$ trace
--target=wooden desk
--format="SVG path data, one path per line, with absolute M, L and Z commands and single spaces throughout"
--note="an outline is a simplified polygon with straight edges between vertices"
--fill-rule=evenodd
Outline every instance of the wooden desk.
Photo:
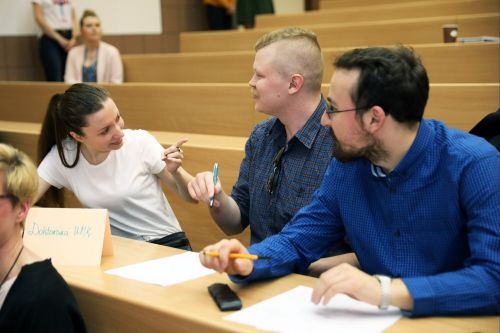
M 443 39 L 442 24 L 458 23 L 460 36 L 498 36 L 498 29 L 500 17 L 499 12 L 480 14 L 439 16 L 401 19 L 379 20 L 372 20 L 360 22 L 348 22 L 302 26 L 315 32 L 322 48 L 353 46 L 366 46 L 389 45 L 398 43 L 407 44 L 442 43 Z M 252 50 L 256 40 L 266 33 L 271 32 L 273 28 L 256 28 L 242 31 L 236 30 L 212 31 L 200 31 L 180 32 L 180 52 L 200 52 L 239 51 Z
M 379 20 L 398 19 L 439 16 L 462 15 L 492 12 L 497 12 L 499 7 L 497 0 L 467 0 L 437 1 L 433 0 L 403 1 L 393 1 L 383 4 L 376 4 L 370 0 L 368 5 L 360 4 L 359 0 L 355 1 L 349 1 L 350 6 L 328 10 L 324 10 L 310 11 L 302 13 L 270 14 L 264 14 L 256 15 L 255 20 L 255 28 L 298 26 L 326 24 L 346 22 L 357 22 Z
M 124 66 L 126 81 L 130 82 L 199 83 L 212 83 L 216 81 L 222 83 L 241 83 L 248 82 L 252 74 L 252 64 L 256 53 L 252 51 L 183 53 L 141 54 L 122 55 Z M 488 43 L 455 43 L 413 44 L 414 50 L 422 59 L 431 83 L 500 83 L 500 66 L 498 60 L 500 56 L 500 48 L 499 43 L 490 42 Z M 329 83 L 333 72 L 333 60 L 342 53 L 352 49 L 351 47 L 322 48 L 324 70 L 323 83 Z M 153 107 L 147 106 L 148 100 L 153 99 L 155 95 L 147 96 L 142 93 L 136 92 L 137 88 L 132 88 L 133 94 L 127 93 L 126 103 L 140 102 L 140 106 L 135 108 L 141 112 L 150 108 L 154 109 L 163 103 L 151 102 L 156 105 Z M 185 109 L 176 110 L 190 102 L 188 97 L 165 91 L 161 93 L 170 104 L 173 98 L 179 97 L 181 101 L 173 110 L 177 113 L 185 114 Z M 205 102 L 202 90 L 197 88 L 196 97 L 193 101 L 197 105 L 188 107 L 193 110 L 203 104 L 203 114 L 207 106 L 217 101 Z M 132 107 L 127 104 L 119 103 L 120 109 Z M 190 119 L 185 121 L 190 125 L 198 119 Z M 463 0 L 467 1 L 484 1 L 482 0 Z
M 105 270 L 147 260 L 159 258 L 183 252 L 179 250 L 113 236 L 115 256 L 103 258 L 101 268 L 67 267 L 58 267 L 59 271 L 70 285 L 78 301 L 90 332 L 173 332 L 177 333 L 190 332 L 260 332 L 252 327 L 231 322 L 221 319 L 227 314 L 219 311 L 207 292 L 207 286 L 215 282 L 229 283 L 241 297 L 244 308 L 300 285 L 313 286 L 316 279 L 295 274 L 270 281 L 255 283 L 242 287 L 232 284 L 225 275 L 214 274 L 191 281 L 167 287 L 156 286 L 103 273 Z M 413 319 L 403 318 L 385 332 L 401 332 L 405 333 L 416 332 L 444 332 L 453 333 L 466 332 L 499 333 L 499 317 L 481 317 L 465 318 L 431 318 Z

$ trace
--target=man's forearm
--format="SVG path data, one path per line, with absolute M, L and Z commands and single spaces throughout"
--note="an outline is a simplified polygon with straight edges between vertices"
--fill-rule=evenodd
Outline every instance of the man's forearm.
M 232 235 L 240 233 L 243 230 L 241 226 L 241 216 L 239 207 L 232 197 L 227 195 L 225 192 L 221 192 L 218 196 L 219 206 L 215 207 L 209 208 L 209 211 L 213 219 L 217 224 L 222 231 L 227 235 Z

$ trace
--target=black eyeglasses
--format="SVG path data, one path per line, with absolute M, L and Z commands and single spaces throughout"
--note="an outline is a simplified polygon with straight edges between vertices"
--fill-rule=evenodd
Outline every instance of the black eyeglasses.
M 330 101 L 327 101 L 327 107 L 325 111 L 329 119 L 332 120 L 333 116 L 333 114 L 338 113 L 353 111 L 363 110 L 364 109 L 368 109 L 368 107 L 355 108 L 342 110 L 338 110 L 334 107 L 333 106 Z
M 269 194 L 273 194 L 276 186 L 277 180 L 279 176 L 281 167 L 281 162 L 285 149 L 285 147 L 281 147 L 283 148 L 279 149 L 273 158 L 272 163 L 272 171 L 268 178 L 266 185 L 266 188 Z

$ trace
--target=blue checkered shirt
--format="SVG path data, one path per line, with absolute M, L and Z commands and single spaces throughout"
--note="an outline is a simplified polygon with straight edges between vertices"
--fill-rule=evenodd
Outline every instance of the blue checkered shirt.
M 363 158 L 347 163 L 332 160 L 321 186 L 315 193 L 311 203 L 300 211 L 281 233 L 249 248 L 249 252 L 272 257 L 272 260 L 257 261 L 251 275 L 245 279 L 233 278 L 237 282 L 280 276 L 295 271 L 304 271 L 310 263 L 320 257 L 332 242 L 336 242 L 346 236 L 355 252 L 363 270 L 369 274 L 379 274 L 402 278 L 413 299 L 414 309 L 404 314 L 413 316 L 432 315 L 500 315 L 500 153 L 483 139 L 447 127 L 438 121 L 424 120 L 421 124 L 416 139 L 405 156 L 392 172 L 386 174 Z
M 241 164 L 239 177 L 232 190 L 231 195 L 238 205 L 241 213 L 241 224 L 244 229 L 250 224 L 251 234 L 251 243 L 259 242 L 281 231 L 284 226 L 289 222 L 298 210 L 310 202 L 313 193 L 319 186 L 330 161 L 333 144 L 333 139 L 329 130 L 320 125 L 320 119 L 326 107 L 325 102 L 322 98 L 315 111 L 303 127 L 287 143 L 285 128 L 275 116 L 256 125 L 245 146 L 245 156 Z M 272 162 L 278 151 L 285 146 L 282 157 L 279 175 L 274 183 L 274 191 L 271 195 L 267 189 L 267 182 L 272 172 L 273 166 Z

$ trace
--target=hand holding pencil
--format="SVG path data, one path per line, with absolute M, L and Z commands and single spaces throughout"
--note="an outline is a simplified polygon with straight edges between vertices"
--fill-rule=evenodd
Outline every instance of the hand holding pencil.
M 201 264 L 206 267 L 216 270 L 220 273 L 225 272 L 231 275 L 238 275 L 245 276 L 250 274 L 253 269 L 253 261 L 261 259 L 270 259 L 266 257 L 260 257 L 256 255 L 249 254 L 246 248 L 237 239 L 232 239 L 230 240 L 223 240 L 215 244 L 207 246 L 201 251 L 199 256 Z
M 253 254 L 243 253 L 230 253 L 229 256 L 230 259 L 239 259 L 260 260 L 267 260 L 271 258 L 266 256 L 261 256 Z M 215 251 L 202 251 L 201 253 L 206 256 L 216 257 L 220 257 L 220 253 Z

